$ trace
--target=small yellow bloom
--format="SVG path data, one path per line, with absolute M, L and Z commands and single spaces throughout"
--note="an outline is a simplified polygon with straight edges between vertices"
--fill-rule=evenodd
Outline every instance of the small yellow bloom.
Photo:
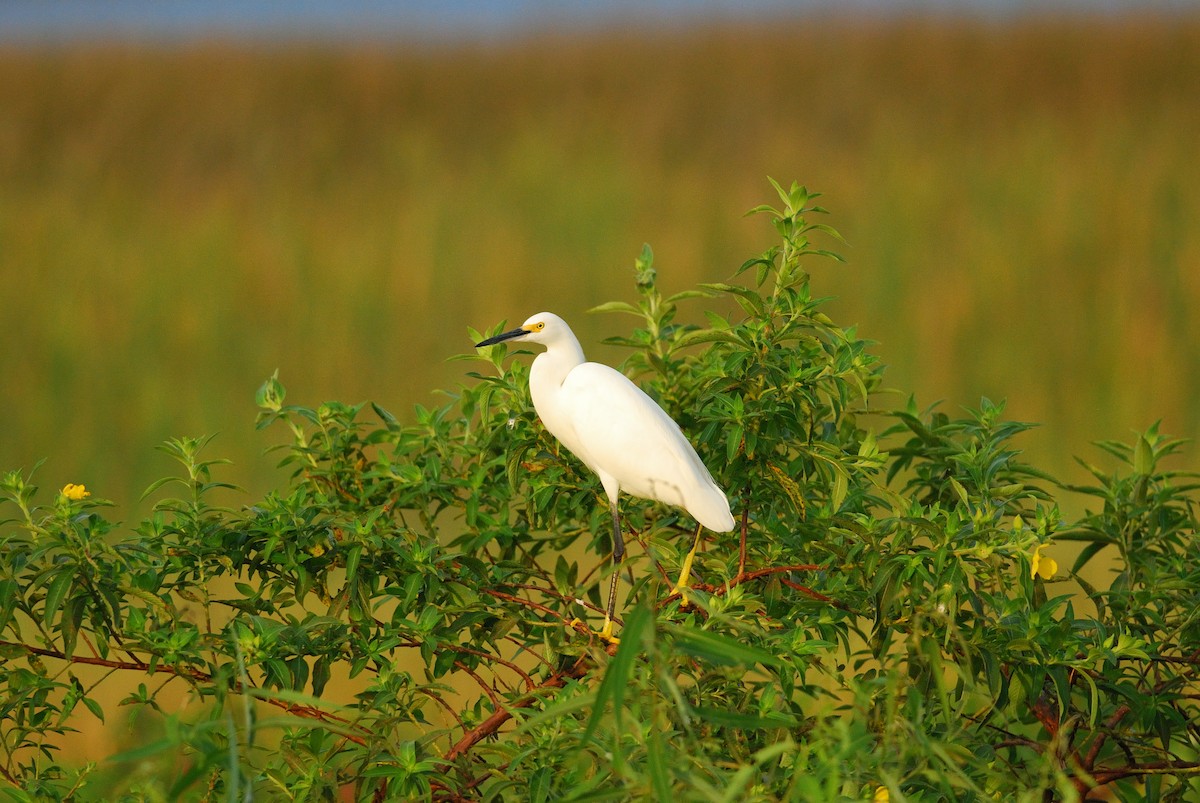
M 66 498 L 73 501 L 79 501 L 91 495 L 84 485 L 69 483 L 61 491 L 62 495 Z
M 327 551 L 325 546 L 321 544 L 317 544 L 309 548 L 308 553 L 314 557 L 320 557 L 324 555 Z
M 1058 570 L 1058 564 L 1053 558 L 1041 556 L 1042 550 L 1049 546 L 1048 544 L 1040 544 L 1036 548 L 1031 558 L 1031 576 L 1034 578 L 1041 577 L 1046 580 L 1052 579 L 1056 574 Z
M 888 803 L 890 800 L 890 794 L 888 788 L 885 786 L 880 786 L 876 788 L 872 799 L 873 803 Z

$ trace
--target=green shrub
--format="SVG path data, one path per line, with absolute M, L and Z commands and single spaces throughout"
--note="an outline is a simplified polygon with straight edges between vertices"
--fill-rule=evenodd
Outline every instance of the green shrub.
M 882 369 L 857 334 L 830 321 L 811 291 L 808 269 L 833 255 L 813 243 L 837 234 L 816 221 L 815 195 L 794 184 L 767 213 L 780 242 L 739 269 L 739 280 L 663 297 L 648 247 L 636 262 L 637 303 L 608 303 L 598 309 L 635 316 L 625 369 L 681 423 L 732 502 L 738 526 L 731 534 L 706 534 L 690 605 L 668 592 L 695 525 L 679 510 L 624 497 L 631 583 L 616 646 L 595 638 L 608 566 L 607 510 L 599 483 L 542 428 L 528 400 L 526 363 L 500 347 L 466 356 L 478 369 L 439 409 L 418 408 L 408 425 L 376 406 L 290 406 L 276 377 L 259 390 L 260 425 L 289 428 L 282 460 L 292 477 L 281 490 L 234 511 L 213 503 L 221 461 L 204 459 L 205 439 L 174 439 L 165 448 L 182 470 L 150 490 L 175 492 L 134 528 L 117 527 L 78 485 L 42 503 L 28 474 L 9 472 L 0 486 L 8 502 L 0 570 L 0 713 L 3 723 L 0 790 L 9 800 L 352 799 L 1079 800 L 1098 787 L 1121 799 L 1181 800 L 1196 795 L 1200 597 L 1194 477 L 1162 466 L 1179 444 L 1150 429 L 1129 445 L 1100 443 L 1121 467 L 1111 474 L 1091 466 L 1097 485 L 1068 489 L 1022 461 L 1011 440 L 1030 425 L 1003 420 L 1003 406 L 988 401 L 957 419 L 935 409 L 881 407 Z M 63 764 L 62 741 L 84 716 L 131 722 L 136 734 L 121 753 L 99 764 Z M 1053 496 L 1074 491 L 1098 501 L 1098 510 L 1065 524 Z M 1100 589 L 1078 573 L 1098 556 L 1115 566 L 1112 583 Z M 707 302 L 706 326 L 678 325 L 678 304 Z M 1056 566 L 1054 541 L 1084 543 L 1072 567 Z M 138 688 L 114 703 L 118 678 L 133 678 Z

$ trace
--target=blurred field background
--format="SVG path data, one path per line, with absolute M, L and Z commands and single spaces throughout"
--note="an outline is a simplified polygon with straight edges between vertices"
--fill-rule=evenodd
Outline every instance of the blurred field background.
M 174 468 L 153 447 L 168 436 L 219 433 L 209 454 L 235 461 L 221 476 L 256 494 L 283 482 L 263 450 L 280 436 L 254 434 L 254 391 L 277 368 L 295 403 L 374 400 L 408 421 L 412 405 L 441 403 L 431 391 L 463 381 L 464 365 L 445 358 L 470 349 L 467 326 L 481 329 L 549 308 L 571 321 L 591 358 L 617 362 L 623 355 L 597 341 L 626 331 L 632 319 L 583 314 L 596 303 L 633 296 L 632 263 L 644 241 L 653 245 L 662 284 L 671 291 L 725 278 L 772 242 L 768 221 L 741 213 L 774 197 L 765 176 L 823 191 L 849 264 L 813 264 L 818 291 L 837 297 L 830 314 L 878 342 L 890 386 L 953 412 L 983 396 L 1008 399 L 1010 416 L 1045 424 L 1019 442 L 1034 462 L 1066 478 L 1083 479 L 1071 455 L 1104 461 L 1088 442 L 1128 435 L 1161 417 L 1164 431 L 1195 438 L 1200 422 L 1200 125 L 1200 14 L 1165 15 L 800 17 L 792 21 L 533 34 L 475 43 L 197 41 L 0 46 L 0 470 L 33 467 L 43 487 L 83 482 L 128 521 L 145 512 L 141 490 Z

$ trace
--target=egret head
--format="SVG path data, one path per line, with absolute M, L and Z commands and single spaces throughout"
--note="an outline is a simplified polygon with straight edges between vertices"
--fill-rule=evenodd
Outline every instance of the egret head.
M 538 343 L 548 346 L 565 336 L 575 339 L 566 323 L 558 316 L 552 313 L 543 312 L 534 315 L 529 318 L 518 328 L 501 333 L 477 343 L 476 347 L 486 346 L 509 340 L 518 339 L 524 341 Z

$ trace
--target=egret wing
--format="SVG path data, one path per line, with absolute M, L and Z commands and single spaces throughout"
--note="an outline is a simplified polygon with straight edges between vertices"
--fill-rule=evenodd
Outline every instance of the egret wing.
M 625 376 L 611 367 L 595 363 L 584 363 L 571 371 L 561 388 L 563 406 L 569 413 L 582 460 L 594 469 L 609 474 L 617 480 L 622 490 L 633 495 L 683 507 L 712 529 L 730 529 L 733 525 L 726 499 L 678 426 L 659 405 Z

